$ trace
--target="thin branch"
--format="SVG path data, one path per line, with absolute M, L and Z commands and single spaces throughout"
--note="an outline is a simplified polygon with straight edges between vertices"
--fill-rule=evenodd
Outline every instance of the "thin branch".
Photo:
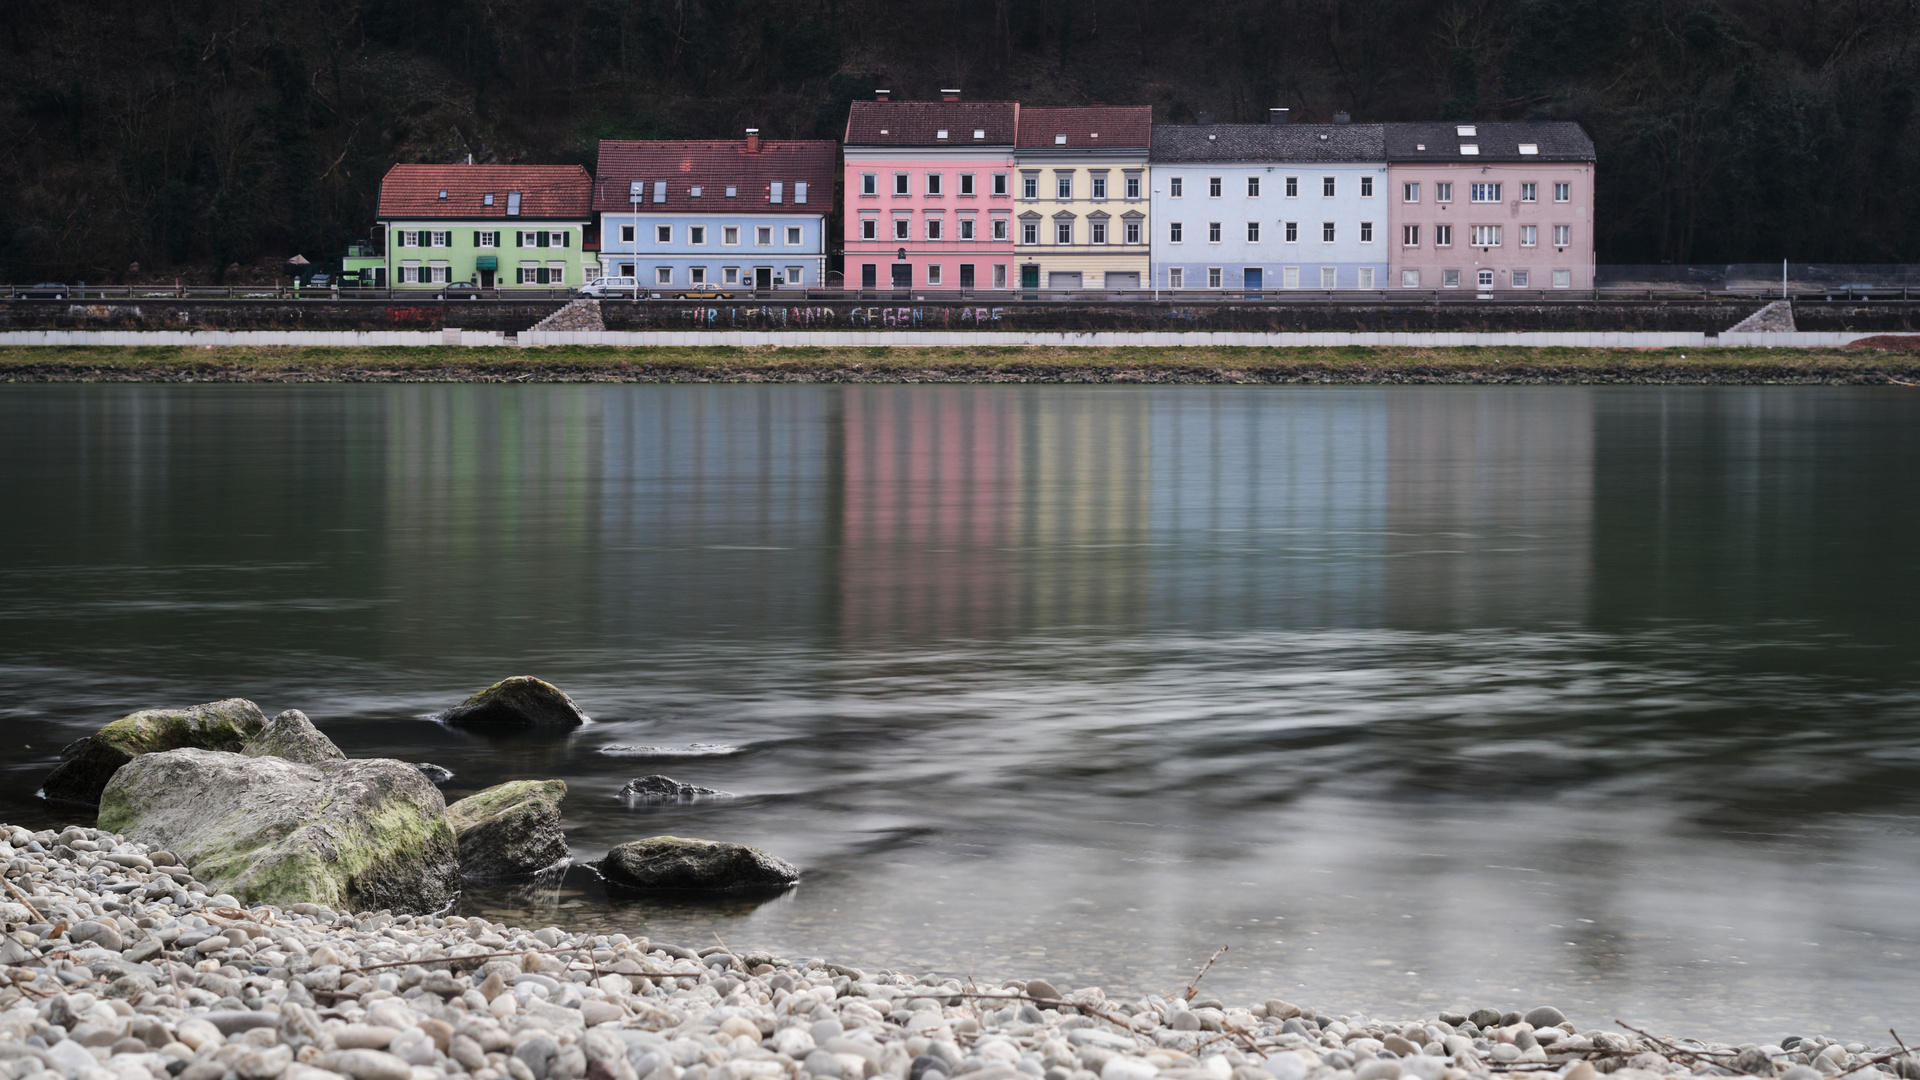
M 1196 996 L 1198 987 L 1201 980 L 1221 955 L 1228 951 L 1229 946 L 1223 943 L 1209 958 L 1196 975 L 1186 990 L 1182 1000 L 1189 1002 Z

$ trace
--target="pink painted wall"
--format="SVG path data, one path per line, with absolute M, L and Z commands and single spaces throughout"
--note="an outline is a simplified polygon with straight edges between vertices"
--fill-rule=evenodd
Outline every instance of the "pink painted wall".
M 1494 270 L 1493 292 L 1515 291 L 1515 270 L 1527 273 L 1527 291 L 1555 292 L 1553 271 L 1568 271 L 1568 289 L 1592 289 L 1594 277 L 1594 166 L 1590 163 L 1535 162 L 1491 163 L 1463 161 L 1443 164 L 1393 164 L 1389 166 L 1389 289 L 1403 289 L 1403 270 L 1419 271 L 1419 290 L 1443 289 L 1445 270 L 1459 270 L 1459 292 L 1479 291 L 1478 271 Z M 1500 245 L 1486 250 L 1471 245 L 1475 225 L 1495 225 L 1501 228 Z M 1471 186 L 1477 183 L 1500 183 L 1503 195 L 1499 204 L 1471 202 Z M 1451 246 L 1436 246 L 1436 224 L 1452 226 Z M 1404 225 L 1420 225 L 1419 246 L 1404 245 Z M 1562 249 L 1554 245 L 1554 226 L 1568 226 L 1570 242 Z M 1452 200 L 1446 204 L 1436 201 L 1436 184 L 1452 183 Z M 1408 183 L 1420 184 L 1419 203 L 1406 203 L 1403 192 Z M 1554 202 L 1554 184 L 1571 184 L 1568 202 Z M 1537 200 L 1521 201 L 1523 183 L 1537 184 Z M 1537 244 L 1522 245 L 1524 225 L 1537 228 Z
M 877 288 L 887 288 L 899 248 L 906 248 L 915 289 L 960 289 L 962 263 L 975 266 L 974 289 L 995 289 L 994 266 L 1005 266 L 1006 288 L 1018 287 L 1012 213 L 1017 176 L 1011 151 L 1003 156 L 970 153 L 964 156 L 889 150 L 888 157 L 845 161 L 843 227 L 845 231 L 844 286 L 861 288 L 863 264 L 875 265 Z M 909 174 L 909 195 L 893 195 L 896 172 Z M 975 195 L 959 195 L 961 173 L 975 175 Z M 862 177 L 869 172 L 876 175 L 877 195 L 862 195 Z M 941 173 L 941 195 L 927 195 L 927 174 Z M 862 240 L 862 220 L 876 219 L 877 240 Z M 975 221 L 975 240 L 960 240 L 962 218 Z M 895 239 L 894 222 L 898 216 L 908 220 L 908 240 Z M 994 174 L 1006 175 L 1007 195 L 991 195 Z M 1007 221 L 1007 239 L 991 240 L 994 219 Z M 928 221 L 940 220 L 941 239 L 928 240 Z M 938 267 L 940 284 L 928 284 L 930 267 Z

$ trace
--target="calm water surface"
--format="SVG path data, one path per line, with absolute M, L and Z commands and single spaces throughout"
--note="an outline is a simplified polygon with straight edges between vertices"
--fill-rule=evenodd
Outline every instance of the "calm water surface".
M 582 870 L 556 889 L 468 896 L 469 907 L 530 924 L 604 927 L 907 969 L 1051 977 L 1132 993 L 1181 987 L 1215 945 L 1232 946 L 1205 984 L 1230 1000 L 1280 996 L 1374 1014 L 1555 1002 L 1581 1024 L 1642 1023 L 1731 1038 L 1920 1029 L 1920 682 L 1913 603 L 1920 594 L 1920 390 L 1858 389 L 447 387 L 68 387 L 0 389 L 0 818 L 37 827 L 72 818 L 32 795 L 64 743 L 131 709 L 236 696 L 306 712 L 350 753 L 435 761 L 455 771 L 449 799 L 508 778 L 562 776 L 576 857 L 661 831 L 758 843 L 804 866 L 805 883 L 773 903 L 687 908 L 611 904 Z M 561 741 L 487 741 L 440 728 L 430 715 L 497 677 L 536 673 L 568 689 L 597 722 Z M 654 771 L 737 794 L 728 802 L 649 810 L 613 798 L 625 780 Z M 738 752 L 645 757 L 608 748 L 698 743 Z

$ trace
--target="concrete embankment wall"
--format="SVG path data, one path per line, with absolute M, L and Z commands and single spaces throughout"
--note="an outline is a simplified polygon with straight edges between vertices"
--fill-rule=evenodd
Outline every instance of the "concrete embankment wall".
M 875 346 L 1234 347 L 1325 347 L 1358 346 L 1443 347 L 1476 346 L 1608 348 L 1839 347 L 1872 334 L 1856 332 L 1821 332 L 1707 335 L 1699 333 L 1639 332 L 1391 333 L 1285 333 L 1207 332 L 1173 333 L 1087 332 L 798 331 L 522 332 L 513 342 L 500 332 L 450 329 L 436 332 L 341 331 L 0 331 L 0 346 L 304 346 L 313 347 L 438 346 L 497 347 L 516 344 L 522 347 L 589 346 L 618 347 L 696 346 L 863 347 Z

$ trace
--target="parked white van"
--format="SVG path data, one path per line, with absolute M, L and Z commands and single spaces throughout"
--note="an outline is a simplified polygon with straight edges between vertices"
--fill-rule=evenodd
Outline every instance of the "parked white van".
M 644 295 L 644 290 L 639 289 L 637 278 L 630 276 L 603 276 L 589 281 L 577 290 L 577 294 L 584 297 L 602 298 L 613 297 L 631 297 L 638 291 Z

